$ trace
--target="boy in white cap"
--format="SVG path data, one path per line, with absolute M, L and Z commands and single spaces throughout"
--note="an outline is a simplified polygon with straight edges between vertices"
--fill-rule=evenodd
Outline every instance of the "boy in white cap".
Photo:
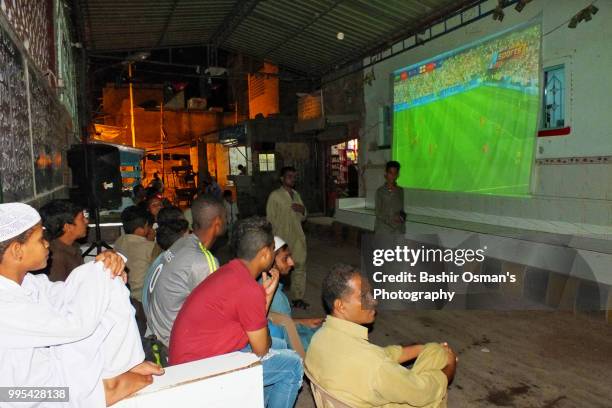
M 46 275 L 31 275 L 28 271 L 42 269 L 47 263 L 49 243 L 44 239 L 39 215 L 35 209 L 23 203 L 0 204 L 0 334 L 0 387 L 68 387 L 68 402 L 53 402 L 53 407 L 77 407 L 100 408 L 115 403 L 151 383 L 153 374 L 162 374 L 162 369 L 151 363 L 143 361 L 144 355 L 125 283 L 124 262 L 117 254 L 107 251 L 96 258 L 97 262 L 90 262 L 75 269 L 65 282 L 50 282 Z M 3 402 L 2 407 L 18 407 L 47 406 L 38 402 L 20 402 Z

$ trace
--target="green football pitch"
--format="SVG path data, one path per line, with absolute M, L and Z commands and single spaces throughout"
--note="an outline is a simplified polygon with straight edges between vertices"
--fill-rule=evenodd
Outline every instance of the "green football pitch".
M 398 183 L 404 187 L 422 189 L 469 192 L 500 195 L 528 195 L 535 144 L 539 100 L 538 96 L 514 90 L 487 85 L 420 106 L 394 113 L 393 144 L 393 158 L 401 163 L 402 167 Z

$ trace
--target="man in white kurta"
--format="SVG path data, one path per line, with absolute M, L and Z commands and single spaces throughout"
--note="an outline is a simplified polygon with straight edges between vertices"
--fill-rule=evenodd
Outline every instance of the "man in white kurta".
M 143 362 L 144 354 L 134 315 L 134 310 L 129 301 L 129 292 L 121 278 L 111 276 L 111 272 L 105 269 L 102 262 L 90 262 L 75 269 L 65 282 L 50 282 L 46 275 L 25 274 L 21 284 L 0 274 L 0 387 L 69 387 L 69 402 L 45 402 L 41 403 L 1 402 L 1 407 L 74 407 L 101 408 L 106 406 L 103 380 L 113 378 L 128 371 Z M 4 244 L 8 238 L 14 238 L 19 231 L 25 231 L 38 223 L 36 210 L 24 204 L 0 204 L 0 243 Z M 13 213 L 22 211 L 23 219 L 19 220 Z
M 306 261 L 307 253 L 306 238 L 301 223 L 306 220 L 307 212 L 299 193 L 294 188 L 297 174 L 294 167 L 284 167 L 281 171 L 281 180 L 282 186 L 276 190 L 272 191 L 267 201 L 266 212 L 266 217 L 273 227 L 274 235 L 281 237 L 290 247 L 295 264 L 291 277 L 290 295 L 292 299 L 294 307 L 305 308 L 309 306 L 304 300 L 306 285 Z
M 0 386 L 9 387 L 69 387 L 71 403 L 64 406 L 96 408 L 106 406 L 102 379 L 115 377 L 144 361 L 144 354 L 134 316 L 134 310 L 129 301 L 129 292 L 119 277 L 112 279 L 101 263 L 90 262 L 74 270 L 65 282 L 50 282 L 45 275 L 26 275 L 21 286 L 11 280 L 0 276 Z M 63 405 L 54 403 L 55 408 Z M 22 407 L 23 403 L 14 405 Z

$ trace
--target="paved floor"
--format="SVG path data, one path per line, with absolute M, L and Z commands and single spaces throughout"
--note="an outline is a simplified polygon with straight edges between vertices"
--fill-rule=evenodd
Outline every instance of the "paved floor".
M 612 408 L 612 326 L 601 320 L 579 316 L 566 312 L 419 311 L 401 312 L 380 311 L 370 340 L 381 345 L 436 341 L 447 341 L 458 353 L 460 360 L 457 376 L 449 391 L 449 407 L 580 408 Z M 336 262 L 355 263 L 359 258 L 358 250 L 354 247 L 334 245 L 332 239 L 309 237 L 307 301 L 312 305 L 308 313 L 300 312 L 297 316 L 318 316 L 323 314 L 320 298 L 320 283 L 326 271 Z M 297 408 L 315 408 L 306 382 L 298 399 Z

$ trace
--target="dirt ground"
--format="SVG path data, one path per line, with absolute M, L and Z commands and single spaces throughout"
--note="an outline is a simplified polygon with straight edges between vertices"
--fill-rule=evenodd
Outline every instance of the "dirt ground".
M 460 362 L 455 380 L 449 389 L 449 407 L 592 408 L 612 408 L 612 326 L 599 319 L 574 315 L 568 312 L 533 311 L 509 312 L 475 311 L 416 311 L 402 312 L 380 311 L 370 337 L 371 341 L 382 346 L 392 344 L 408 344 L 420 342 L 448 342 L 458 354 Z M 320 299 L 320 283 L 325 273 L 336 262 L 356 263 L 359 258 L 359 249 L 345 245 L 336 245 L 332 238 L 308 236 L 308 282 L 306 299 L 312 305 L 307 312 L 297 311 L 296 317 L 323 316 L 323 309 Z M 315 408 L 314 403 L 306 381 L 296 404 L 296 408 Z

